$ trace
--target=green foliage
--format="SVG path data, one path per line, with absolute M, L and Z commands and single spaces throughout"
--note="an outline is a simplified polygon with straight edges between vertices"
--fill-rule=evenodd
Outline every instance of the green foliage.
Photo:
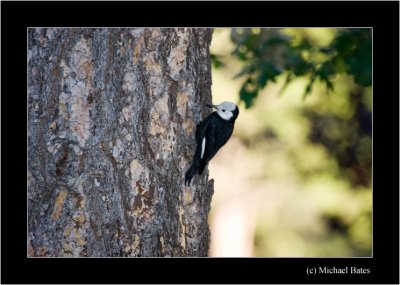
M 255 84 L 253 84 L 252 80 L 249 78 L 241 88 L 239 93 L 240 99 L 241 100 L 245 103 L 245 107 L 248 108 L 252 105 L 251 104 L 256 97 L 258 93 L 258 89 Z
M 236 101 L 238 93 L 245 106 L 236 122 L 234 136 L 225 147 L 225 155 L 221 154 L 219 163 L 227 168 L 214 172 L 216 176 L 216 196 L 221 195 L 211 211 L 219 208 L 215 205 L 250 204 L 256 218 L 255 230 L 249 229 L 254 235 L 254 255 L 259 256 L 306 256 L 310 257 L 345 256 L 372 256 L 372 88 L 367 86 L 371 85 L 371 37 L 369 29 L 289 29 L 221 29 L 213 41 L 212 51 L 220 56 L 227 67 L 213 70 L 213 96 L 216 103 L 227 100 Z M 311 96 L 305 100 L 301 100 L 301 93 L 324 94 L 328 90 L 331 96 Z M 250 215 L 243 215 L 246 223 L 254 225 Z M 279 96 L 284 88 L 286 96 Z M 238 225 L 238 231 L 247 229 Z M 218 156 L 213 164 L 218 163 Z M 247 202 L 243 203 L 244 196 Z
M 224 67 L 225 66 L 220 56 L 219 56 L 215 54 L 211 54 L 210 57 L 211 57 L 211 61 L 212 65 L 216 68 Z
M 297 77 L 304 76 L 309 76 L 309 81 L 304 91 L 304 96 L 310 94 L 314 83 L 318 80 L 324 83 L 328 91 L 332 91 L 334 87 L 332 80 L 337 74 L 345 74 L 352 75 L 356 83 L 361 86 L 370 86 L 372 82 L 372 39 L 371 30 L 367 28 L 361 29 L 340 29 L 334 39 L 328 46 L 320 47 L 314 44 L 306 36 L 297 42 L 283 32 L 283 29 L 253 29 L 233 28 L 231 34 L 231 40 L 236 45 L 231 54 L 245 64 L 242 69 L 236 74 L 235 78 L 244 78 L 244 82 L 240 91 L 240 100 L 244 102 L 246 108 L 251 107 L 260 91 L 266 87 L 270 82 L 276 82 L 277 78 L 284 73 L 286 74 L 286 82 L 284 88 Z M 223 61 L 214 54 L 211 58 L 214 67 L 223 67 Z
M 336 73 L 342 72 L 353 75 L 356 83 L 362 86 L 370 86 L 372 83 L 372 37 L 370 29 L 346 29 L 341 32 L 329 47 L 324 51 L 332 57 L 331 61 L 334 67 L 333 71 Z

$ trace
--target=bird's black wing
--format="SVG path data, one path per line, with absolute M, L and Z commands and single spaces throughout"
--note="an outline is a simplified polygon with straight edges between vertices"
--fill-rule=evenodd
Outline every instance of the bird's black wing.
M 206 135 L 208 127 L 211 121 L 216 119 L 218 115 L 217 112 L 214 112 L 209 115 L 202 121 L 197 125 L 195 136 L 196 136 L 196 141 L 198 145 L 200 141 L 200 146 L 202 140 Z
M 202 159 L 201 156 L 202 148 L 202 144 L 203 140 L 209 132 L 209 127 L 211 122 L 216 119 L 217 113 L 213 112 L 197 125 L 195 135 L 196 141 L 196 145 L 197 143 L 196 149 L 191 166 L 187 171 L 185 175 L 185 184 L 191 185 L 189 184 L 194 175 L 197 173 L 201 174 L 203 171 L 206 164 L 206 160 Z
M 209 124 L 206 130 L 206 143 L 204 157 L 205 163 L 208 163 L 215 155 L 222 146 L 226 144 L 232 134 L 233 130 L 233 124 L 230 123 L 218 117 L 215 117 L 214 120 L 218 120 L 218 123 Z

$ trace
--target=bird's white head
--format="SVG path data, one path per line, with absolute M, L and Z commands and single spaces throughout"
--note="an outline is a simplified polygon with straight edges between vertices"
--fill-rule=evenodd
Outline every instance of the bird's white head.
M 231 102 L 225 101 L 218 105 L 208 105 L 208 106 L 216 109 L 219 116 L 223 119 L 228 121 L 232 119 L 234 117 L 236 118 L 238 114 L 238 109 L 237 105 Z

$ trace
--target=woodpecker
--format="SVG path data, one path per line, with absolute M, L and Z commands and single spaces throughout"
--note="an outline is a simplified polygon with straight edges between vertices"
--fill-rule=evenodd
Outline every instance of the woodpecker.
M 185 175 L 185 185 L 188 184 L 189 186 L 193 176 L 197 173 L 201 175 L 206 165 L 215 155 L 218 151 L 230 138 L 233 132 L 235 121 L 239 114 L 239 110 L 237 105 L 231 102 L 223 102 L 218 105 L 206 105 L 208 107 L 217 109 L 197 125 L 195 136 L 197 145 L 191 166 L 190 166 Z

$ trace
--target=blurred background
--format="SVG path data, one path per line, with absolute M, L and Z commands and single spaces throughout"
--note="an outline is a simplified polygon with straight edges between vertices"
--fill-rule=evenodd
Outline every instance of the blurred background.
M 215 188 L 209 220 L 211 231 L 210 256 L 227 257 L 364 257 L 372 254 L 372 29 L 304 28 L 271 28 L 229 29 L 214 29 L 211 49 L 213 68 L 213 102 L 231 101 L 239 104 L 240 111 L 232 138 L 209 163 L 210 177 L 215 179 Z

